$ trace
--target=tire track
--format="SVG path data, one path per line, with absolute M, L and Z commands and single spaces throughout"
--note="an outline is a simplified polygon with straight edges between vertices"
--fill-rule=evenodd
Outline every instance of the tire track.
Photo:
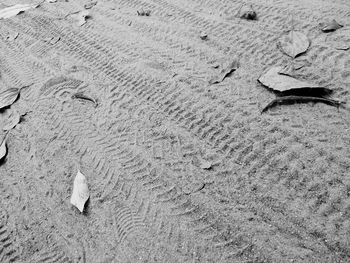
M 184 110 L 180 105 L 185 101 L 187 101 L 188 92 L 183 95 L 180 94 L 183 90 L 173 93 L 172 88 L 164 91 L 168 92 L 164 95 L 157 94 L 157 90 L 153 91 L 148 87 L 155 85 L 154 80 L 142 77 L 140 81 L 135 81 L 135 75 L 141 73 L 128 74 L 129 69 L 127 68 L 124 72 L 119 70 L 119 74 L 119 76 L 115 75 L 118 71 L 115 67 L 110 71 L 106 72 L 106 69 L 101 69 L 114 80 L 116 80 L 118 76 L 118 80 L 119 84 L 125 87 L 126 83 L 130 81 L 136 87 L 126 86 L 127 90 L 134 94 L 143 101 L 151 99 L 153 104 L 156 109 L 162 109 L 162 111 L 173 116 L 174 123 L 183 123 L 186 118 L 184 115 L 189 111 Z M 196 116 L 200 116 L 201 111 L 203 108 L 202 104 L 197 105 L 193 102 L 191 102 L 185 107 L 199 107 L 199 109 L 195 110 L 192 116 L 194 120 L 198 121 Z M 97 60 L 97 56 L 91 55 L 88 59 L 91 63 L 95 63 L 96 66 L 101 66 L 100 61 L 104 60 L 104 56 Z M 194 128 L 199 124 L 195 123 L 190 131 L 202 140 L 203 135 L 201 131 Z M 184 213 L 191 212 L 191 206 L 185 203 L 180 202 L 179 205 Z M 202 122 L 202 127 L 207 127 L 209 122 L 207 122 L 200 120 Z M 202 110 L 202 115 L 210 115 L 210 110 L 206 112 Z M 85 50 L 83 46 L 79 52 L 86 53 L 90 52 Z M 155 187 L 150 189 L 157 189 L 157 181 L 152 181 Z M 228 153 L 230 157 L 234 151 Z M 186 127 L 186 123 L 182 126 Z M 166 108 L 162 105 L 167 105 Z M 268 157 L 273 158 L 273 155 Z M 217 114 L 220 114 L 220 110 Z

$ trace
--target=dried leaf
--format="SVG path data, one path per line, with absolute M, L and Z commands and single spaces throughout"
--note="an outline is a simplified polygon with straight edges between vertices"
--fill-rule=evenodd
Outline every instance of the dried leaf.
M 16 5 L 2 9 L 0 11 L 0 19 L 4 19 L 12 17 L 17 15 L 29 9 L 38 7 L 40 5 L 36 4 L 16 4 Z
M 211 169 L 212 165 L 212 163 L 204 159 L 199 159 L 200 164 L 200 168 L 205 169 Z
M 73 94 L 71 98 L 74 99 L 79 99 L 88 101 L 92 102 L 95 106 L 96 108 L 98 105 L 98 104 L 96 100 L 88 96 L 87 96 L 80 92 Z
M 283 52 L 289 56 L 293 58 L 302 53 L 306 52 L 310 45 L 310 42 L 307 36 L 301 32 L 292 30 L 287 34 L 283 35 L 280 39 L 279 44 Z
M 96 5 L 97 3 L 97 1 L 93 1 L 93 2 L 88 3 L 84 5 L 85 10 L 86 9 L 90 9 Z
M 57 0 L 47 0 L 48 3 L 53 3 L 57 2 Z
M 15 110 L 11 112 L 7 119 L 4 127 L 3 128 L 4 131 L 8 131 L 14 128 L 20 121 L 20 117 L 21 117 L 19 113 Z
M 15 102 L 19 95 L 20 91 L 20 89 L 15 88 L 11 88 L 9 89 L 4 91 L 0 93 L 0 110 L 3 108 L 7 107 L 11 105 Z
M 276 66 L 269 69 L 265 72 L 259 77 L 258 81 L 265 86 L 284 95 L 299 94 L 316 96 L 314 95 L 329 95 L 332 91 L 326 88 L 320 86 L 316 84 L 312 84 L 304 81 L 299 80 L 289 76 L 278 73 L 284 69 L 280 66 Z
M 7 153 L 7 149 L 6 140 L 7 134 L 6 134 L 1 143 L 0 148 L 0 161 L 2 161 L 4 157 L 5 157 Z
M 239 63 L 237 59 L 232 60 L 234 61 L 228 63 L 225 65 L 223 65 L 223 69 L 220 71 L 219 75 L 216 76 L 209 80 L 209 84 L 214 84 L 222 82 L 224 79 L 234 71 L 239 68 Z
M 78 170 L 77 174 L 74 180 L 73 189 L 72 195 L 70 200 L 71 204 L 77 207 L 81 213 L 82 212 L 83 212 L 86 201 L 89 199 L 89 192 L 86 177 Z
M 86 19 L 89 18 L 89 11 L 85 10 L 83 11 L 81 11 L 76 14 L 72 15 L 77 21 L 77 25 L 80 26 L 84 25 L 86 23 Z
M 332 106 L 339 107 L 346 102 L 343 102 L 326 98 L 317 97 L 301 96 L 283 96 L 275 99 L 270 102 L 261 112 L 262 113 L 266 112 L 269 109 L 274 107 L 278 105 L 285 105 L 298 103 L 319 102 L 327 104 Z
M 331 22 L 321 24 L 322 29 L 321 30 L 326 33 L 335 31 L 336 30 L 343 27 L 343 25 L 340 25 L 340 24 L 336 22 L 337 21 L 333 19 Z

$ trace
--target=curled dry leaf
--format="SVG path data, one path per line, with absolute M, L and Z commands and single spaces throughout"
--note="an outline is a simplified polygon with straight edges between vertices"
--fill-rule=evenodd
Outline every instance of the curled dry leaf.
M 4 19 L 12 17 L 17 15 L 29 9 L 35 8 L 39 6 L 38 4 L 17 4 L 0 10 L 0 19 Z
M 214 84 L 222 82 L 222 81 L 234 71 L 239 68 L 239 61 L 236 59 L 235 59 L 231 62 L 229 62 L 224 64 L 222 69 L 218 75 L 209 80 L 209 84 Z
M 79 210 L 81 212 L 83 212 L 86 201 L 89 199 L 89 192 L 86 177 L 78 170 L 77 174 L 74 180 L 73 189 L 72 195 L 70 201 L 72 205 L 76 206 Z
M 265 86 L 283 95 L 296 95 L 298 94 L 306 96 L 323 96 L 328 95 L 333 91 L 331 90 L 320 86 L 316 84 L 312 84 L 304 81 L 299 80 L 289 76 L 278 73 L 283 70 L 284 67 L 278 66 L 276 67 L 272 67 L 262 74 L 258 81 Z
M 307 36 L 301 32 L 292 30 L 287 34 L 284 35 L 280 38 L 279 43 L 280 47 L 284 53 L 293 58 L 294 58 L 300 54 L 306 52 L 310 45 L 310 42 Z
M 331 99 L 319 97 L 301 96 L 283 96 L 275 99 L 270 102 L 261 112 L 262 113 L 266 112 L 269 109 L 274 107 L 278 105 L 285 105 L 298 103 L 302 103 L 315 102 L 315 103 L 319 102 L 327 104 L 333 106 L 338 107 L 342 106 L 343 102 Z
M 97 1 L 92 1 L 92 2 L 85 4 L 84 7 L 86 9 L 90 9 L 96 5 L 97 3 Z
M 4 157 L 5 157 L 7 153 L 7 148 L 6 141 L 7 133 L 4 138 L 2 140 L 0 146 L 0 161 L 2 161 Z
M 343 25 L 340 25 L 337 21 L 333 19 L 331 22 L 326 23 L 322 23 L 321 26 L 321 30 L 326 33 L 331 32 L 332 32 L 343 27 Z
M 11 105 L 15 102 L 19 95 L 20 91 L 20 89 L 15 88 L 11 88 L 9 89 L 4 91 L 0 93 L 0 110 Z
M 74 99 L 78 99 L 92 102 L 95 106 L 96 108 L 98 105 L 98 104 L 96 100 L 88 96 L 87 96 L 80 92 L 73 94 L 71 98 Z
M 15 110 L 9 114 L 8 118 L 5 123 L 5 126 L 3 128 L 4 131 L 8 131 L 14 128 L 20 121 L 21 115 Z

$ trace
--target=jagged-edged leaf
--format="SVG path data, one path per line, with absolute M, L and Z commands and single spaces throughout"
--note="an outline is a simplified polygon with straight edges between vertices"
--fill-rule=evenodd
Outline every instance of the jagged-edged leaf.
M 4 131 L 8 131 L 14 128 L 20 121 L 20 117 L 21 117 L 19 113 L 15 110 L 13 112 L 12 110 L 8 117 L 3 128 Z
M 215 76 L 211 79 L 209 80 L 209 84 L 214 84 L 222 82 L 225 78 L 238 68 L 239 68 L 239 63 L 237 59 L 235 59 L 231 62 L 228 62 L 223 65 L 222 69 L 219 74 Z
M 17 4 L 0 10 L 0 19 L 4 19 L 12 17 L 17 15 L 20 13 L 32 8 L 35 8 L 39 6 L 38 4 Z
M 19 95 L 20 91 L 20 89 L 14 88 L 10 88 L 0 93 L 0 109 L 7 107 L 11 105 L 15 102 Z
M 335 31 L 336 30 L 343 27 L 343 25 L 340 25 L 337 21 L 333 19 L 333 20 L 327 23 L 322 23 L 321 26 L 321 30 L 326 33 Z
M 89 192 L 86 177 L 78 170 L 77 174 L 74 180 L 73 189 L 72 195 L 70 201 L 72 205 L 76 206 L 79 210 L 81 212 L 83 212 L 86 201 L 89 199 Z
M 331 93 L 332 91 L 324 87 L 322 87 L 316 84 L 309 83 L 305 81 L 301 81 L 295 78 L 279 73 L 284 68 L 280 66 L 269 68 L 269 69 L 262 74 L 258 80 L 261 83 L 265 86 L 273 90 L 283 94 L 287 94 L 291 95 L 292 94 L 297 95 L 295 94 L 312 95 L 312 96 L 319 95 L 326 95 Z
M 279 43 L 280 47 L 284 53 L 293 58 L 302 53 L 306 52 L 310 45 L 310 42 L 307 36 L 301 32 L 292 30 L 287 34 L 283 35 L 280 39 Z
M 7 153 L 7 149 L 6 140 L 7 134 L 2 140 L 0 146 L 0 161 L 2 161 L 4 157 L 5 157 Z

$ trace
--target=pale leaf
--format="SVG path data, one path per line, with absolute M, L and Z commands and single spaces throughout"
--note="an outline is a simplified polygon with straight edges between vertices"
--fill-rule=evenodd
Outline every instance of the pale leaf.
M 72 205 L 76 206 L 79 210 L 81 212 L 83 212 L 86 201 L 89 199 L 89 192 L 86 177 L 78 170 L 77 174 L 74 180 L 73 189 L 72 195 L 70 201 Z
M 323 95 L 331 93 L 331 90 L 320 86 L 316 84 L 309 83 L 305 81 L 302 81 L 297 79 L 280 73 L 284 68 L 280 66 L 276 66 L 269 69 L 261 75 L 262 76 L 257 80 L 265 86 L 275 91 L 286 94 L 293 94 L 303 92 L 307 93 L 312 94 L 318 93 Z
M 32 8 L 35 8 L 39 5 L 35 4 L 17 4 L 10 7 L 5 8 L 0 10 L 0 19 L 4 19 L 12 17 L 17 15 L 20 13 Z
M 287 34 L 283 35 L 280 39 L 279 44 L 283 52 L 289 56 L 293 58 L 302 53 L 306 52 L 310 45 L 310 42 L 307 36 L 301 32 L 292 30 Z
M 333 19 L 331 22 L 323 24 L 321 24 L 322 29 L 321 30 L 326 33 L 331 32 L 332 32 L 343 27 L 343 25 L 340 25 L 337 21 Z
M 0 161 L 6 156 L 7 152 L 6 140 L 6 136 L 5 136 L 1 143 L 0 148 Z
M 0 93 L 0 109 L 7 107 L 11 105 L 15 102 L 19 95 L 20 91 L 20 89 L 15 88 L 11 88 L 9 89 L 4 91 Z

